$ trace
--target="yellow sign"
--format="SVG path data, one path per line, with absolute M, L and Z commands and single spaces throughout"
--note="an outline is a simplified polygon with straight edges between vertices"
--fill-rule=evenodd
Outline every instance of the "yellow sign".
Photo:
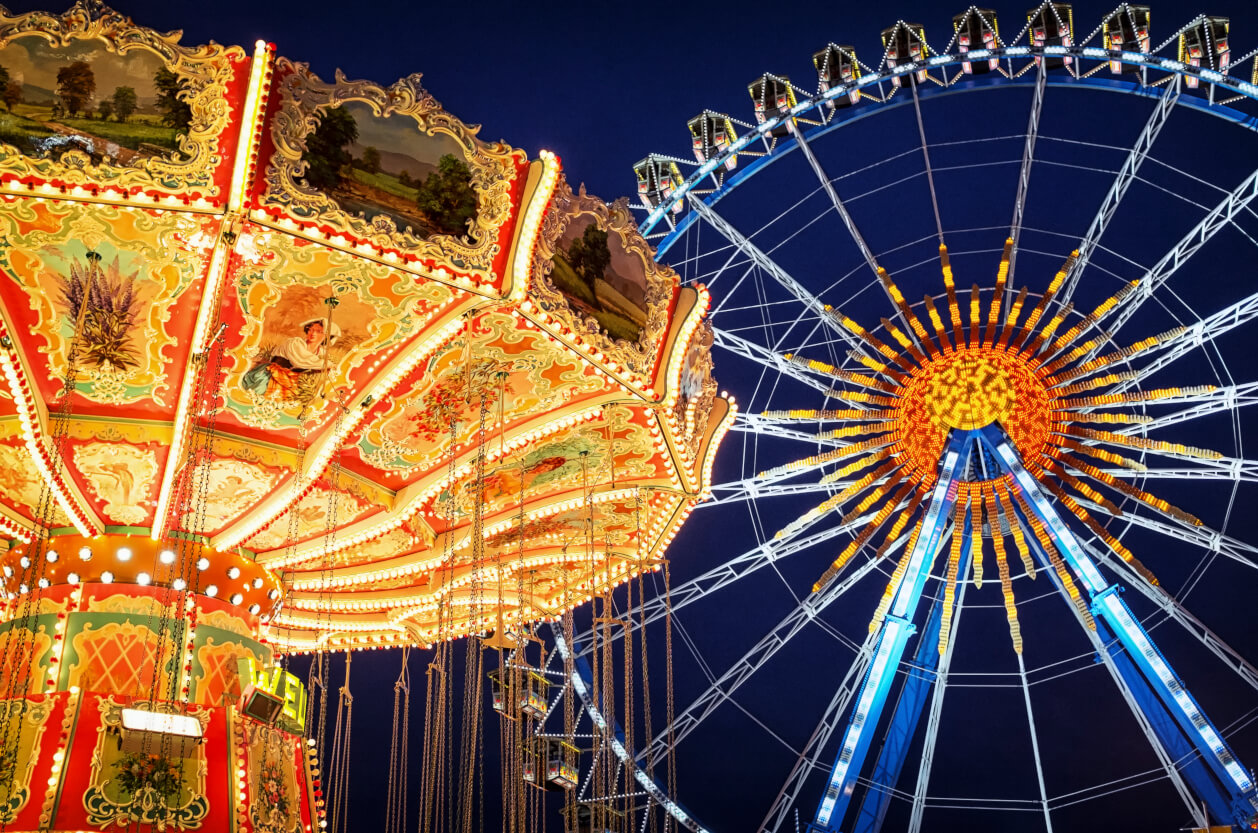
M 245 657 L 238 660 L 238 666 L 242 689 L 251 684 L 257 689 L 272 695 L 283 702 L 283 709 L 276 723 L 280 728 L 295 734 L 304 734 L 306 722 L 307 694 L 304 684 L 293 674 L 278 666 L 262 666 L 253 657 Z

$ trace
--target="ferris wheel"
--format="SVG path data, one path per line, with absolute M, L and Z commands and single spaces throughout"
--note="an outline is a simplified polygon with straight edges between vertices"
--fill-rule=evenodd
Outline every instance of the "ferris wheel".
M 625 767 L 677 753 L 683 778 L 675 796 L 644 776 L 655 806 L 692 831 L 721 811 L 759 820 L 758 831 L 912 829 L 984 815 L 994 824 L 1071 829 L 1099 806 L 1136 806 L 1169 828 L 1254 824 L 1258 646 L 1233 606 L 1250 603 L 1258 561 L 1258 530 L 1250 517 L 1258 464 L 1244 456 L 1258 384 L 1251 356 L 1258 292 L 1249 282 L 1257 240 L 1258 60 L 1231 48 L 1226 18 L 1200 16 L 1154 41 L 1147 6 L 1122 5 L 1098 22 L 1075 21 L 1069 4 L 1044 3 L 1003 34 L 994 11 L 973 7 L 953 17 L 945 38 L 931 26 L 900 21 L 881 32 L 881 53 L 831 43 L 814 54 L 809 83 L 769 73 L 751 82 L 752 120 L 705 110 L 688 123 L 694 159 L 653 154 L 635 165 L 643 233 L 684 279 L 710 287 L 718 379 L 740 403 L 740 414 L 716 468 L 712 497 L 674 544 L 672 593 L 644 601 L 640 624 L 658 642 L 666 615 L 679 643 L 676 717 L 635 755 L 617 750 Z

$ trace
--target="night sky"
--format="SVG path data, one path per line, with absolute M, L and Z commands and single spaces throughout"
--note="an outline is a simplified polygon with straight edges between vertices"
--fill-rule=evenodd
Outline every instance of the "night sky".
M 609 200 L 633 190 L 632 164 L 651 151 L 689 157 L 686 120 L 706 107 L 752 121 L 746 85 L 765 70 L 789 75 L 805 88 L 815 83 L 809 56 L 828 41 L 851 43 L 868 65 L 879 59 L 878 31 L 900 18 L 922 22 L 933 45 L 944 46 L 953 6 L 933 4 L 704 3 L 405 4 L 222 0 L 212 4 L 132 0 L 118 8 L 157 30 L 184 29 L 184 43 L 251 44 L 260 37 L 329 80 L 335 71 L 384 83 L 414 72 L 451 113 L 532 154 L 543 148 L 559 153 L 571 182 Z M 827 701 L 852 659 L 844 640 L 860 641 L 886 578 L 877 573 L 805 630 L 680 748 L 681 800 L 713 831 L 743 831 L 758 824 Z M 1087 667 L 1087 645 L 1051 587 L 1016 582 L 1049 794 L 1091 796 L 1104 781 L 1138 777 L 1157 763 L 1103 669 Z M 1006 686 L 1013 660 L 997 581 L 970 596 L 953 669 L 963 684 L 949 690 L 931 794 L 940 796 L 1028 799 L 1038 795 L 1020 687 Z M 944 218 L 962 285 L 990 285 L 1009 219 L 1031 92 L 1023 88 L 933 98 L 923 105 Z M 1133 97 L 1050 88 L 1032 185 L 1018 282 L 1041 290 L 1084 231 L 1152 104 Z M 1176 113 L 1098 255 L 1095 280 L 1079 293 L 1092 304 L 1149 265 L 1258 163 L 1258 135 L 1200 113 Z M 941 290 L 931 215 L 911 107 L 901 107 L 832 134 L 817 146 L 818 157 L 852 202 L 856 222 L 911 298 Z M 795 157 L 778 163 L 720 205 L 730 220 L 768 250 L 779 244 L 782 264 L 870 327 L 890 311 L 877 291 L 859 291 L 868 277 L 856 248 L 824 206 L 811 170 Z M 801 553 L 679 613 L 676 691 L 680 709 L 796 605 L 843 543 L 834 541 Z M 1258 660 L 1253 569 L 1217 557 L 1202 566 L 1201 552 L 1134 527 L 1122 537 L 1202 621 L 1252 661 Z M 1143 312 L 1124 331 L 1127 342 L 1217 309 L 1252 292 L 1258 219 L 1251 211 L 1176 278 L 1174 303 Z M 821 500 L 808 495 L 698 510 L 669 553 L 678 584 L 743 551 Z M 355 660 L 354 832 L 381 829 L 395 652 Z M 1246 763 L 1258 762 L 1257 696 L 1175 626 L 1154 618 L 1148 623 L 1168 656 Z M 1053 815 L 1056 829 L 1177 830 L 1189 825 L 1183 806 L 1164 780 L 1065 806 Z M 684 276 L 712 283 L 718 326 L 754 328 L 756 288 L 718 271 L 727 256 L 709 230 L 689 237 L 665 256 Z M 1146 487 L 1241 540 L 1258 543 L 1253 483 L 1232 496 L 1227 487 L 1156 482 Z M 748 409 L 822 406 L 816 392 L 777 383 L 752 364 L 717 354 L 717 379 Z M 1229 335 L 1213 358 L 1195 354 L 1166 372 L 1166 384 L 1253 380 L 1254 327 Z M 1152 7 L 1155 45 L 1199 11 L 1231 16 L 1234 57 L 1258 45 L 1258 6 L 1230 0 L 1205 9 L 1166 3 Z M 719 457 L 716 478 L 734 480 L 816 450 L 734 433 Z M 1036 809 L 969 813 L 958 807 L 927 811 L 925 830 L 1043 829 Z M 1238 438 L 1258 427 L 1254 415 L 1242 413 L 1237 428 L 1225 417 L 1178 428 L 1159 437 L 1246 457 Z M 1074 6 L 1079 32 L 1091 32 L 1111 5 L 1093 2 Z M 996 8 L 1007 38 L 1022 28 L 1024 4 Z M 801 821 L 810 820 L 822 789 L 818 772 L 798 804 Z M 896 800 L 885 829 L 905 829 L 908 801 Z M 911 796 L 921 732 L 899 785 Z M 815 334 L 784 346 L 830 350 Z M 1133 591 L 1127 599 L 1142 617 L 1152 612 Z M 661 637 L 651 641 L 653 677 Z M 14 11 L 55 5 L 19 3 Z

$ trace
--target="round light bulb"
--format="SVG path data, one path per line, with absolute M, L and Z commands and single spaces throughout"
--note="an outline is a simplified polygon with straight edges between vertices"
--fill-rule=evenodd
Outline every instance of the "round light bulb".
M 90 548 L 85 546 L 80 549 L 78 553 L 79 557 L 82 561 L 90 561 L 92 557 L 92 552 Z
M 78 585 L 80 578 L 78 574 L 74 572 L 67 573 L 67 582 L 72 585 Z
M 186 581 L 182 578 L 175 578 L 172 584 L 173 589 L 177 591 L 183 591 L 186 587 Z
M 205 595 L 211 598 L 217 596 L 218 589 L 216 585 L 210 583 L 205 589 Z
M 116 556 L 119 561 L 126 562 L 130 560 L 132 556 L 132 552 L 130 548 L 126 547 L 121 547 L 116 551 Z
M 142 586 L 148 586 L 151 582 L 151 576 L 146 572 L 140 572 L 137 576 L 137 583 Z
M 174 552 L 168 549 L 165 549 L 159 555 L 159 559 L 162 564 L 169 565 L 175 561 L 176 556 Z
M 196 565 L 198 570 L 201 571 L 207 570 L 210 564 L 209 559 L 205 557 L 198 558 L 197 565 Z
M 227 574 L 230 579 L 237 579 L 240 575 L 240 570 L 238 566 L 233 566 L 228 569 Z
M 109 571 L 105 571 L 101 574 L 100 579 L 102 583 L 107 584 L 112 583 L 113 579 L 113 574 Z

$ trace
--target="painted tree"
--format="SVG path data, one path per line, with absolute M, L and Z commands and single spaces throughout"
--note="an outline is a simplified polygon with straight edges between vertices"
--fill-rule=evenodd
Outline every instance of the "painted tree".
M 115 89 L 112 98 L 113 110 L 118 122 L 126 122 L 127 118 L 134 113 L 138 105 L 138 98 L 134 88 L 127 86 L 120 86 Z
M 347 148 L 358 138 L 357 124 L 352 115 L 341 106 L 325 110 L 318 126 L 307 139 L 305 150 L 302 157 L 306 164 L 305 180 L 310 186 L 326 190 L 336 187 L 340 180 L 341 169 L 352 163 L 352 156 Z
M 11 112 L 15 106 L 23 101 L 23 92 L 21 84 L 13 81 L 8 81 L 3 88 L 3 99 L 7 109 Z
M 107 99 L 99 102 L 97 107 L 100 118 L 103 121 L 108 120 L 113 113 L 114 107 L 113 102 Z
M 154 85 L 157 92 L 156 107 L 161 114 L 161 120 L 164 125 L 182 133 L 188 132 L 192 118 L 191 106 L 180 96 L 185 88 L 179 76 L 169 69 L 163 68 L 154 73 Z
M 364 149 L 360 162 L 362 169 L 368 173 L 378 173 L 381 168 L 381 156 L 379 150 L 373 146 L 369 146 Z
M 86 61 L 75 61 L 59 69 L 57 75 L 57 92 L 67 114 L 74 118 L 95 95 L 96 85 L 94 73 Z
M 577 272 L 594 292 L 596 280 L 603 278 L 611 260 L 607 231 L 601 229 L 593 222 L 584 230 L 583 235 L 571 242 L 566 257 L 575 272 Z
M 429 174 L 418 187 L 417 204 L 429 219 L 436 232 L 452 235 L 467 234 L 469 220 L 475 217 L 477 209 L 477 195 L 471 184 L 471 172 L 466 164 L 451 154 L 445 154 L 440 158 L 437 170 Z

